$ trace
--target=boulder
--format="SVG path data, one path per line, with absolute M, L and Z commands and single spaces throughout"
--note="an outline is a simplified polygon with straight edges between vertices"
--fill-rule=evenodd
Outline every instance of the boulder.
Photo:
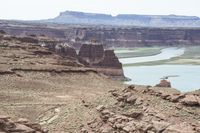
M 138 99 L 134 96 L 131 96 L 127 98 L 126 101 L 128 103 L 133 103 L 131 104 L 136 103 L 134 102 Z
M 125 113 L 124 114 L 124 115 L 132 118 L 139 119 L 143 116 L 143 112 L 138 110 L 133 110 L 129 111 Z
M 96 110 L 101 112 L 102 111 L 106 108 L 102 105 L 100 105 L 96 107 Z
M 186 95 L 185 98 L 181 99 L 181 101 L 180 102 L 185 105 L 190 106 L 200 106 L 200 98 L 198 96 L 194 95 Z
M 177 102 L 181 99 L 182 99 L 186 96 L 183 94 L 174 94 L 170 96 L 172 97 L 171 98 L 170 101 L 173 102 Z

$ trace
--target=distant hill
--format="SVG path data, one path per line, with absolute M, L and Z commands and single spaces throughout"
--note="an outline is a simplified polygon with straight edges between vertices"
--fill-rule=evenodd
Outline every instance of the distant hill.
M 126 14 L 120 14 L 116 16 L 113 16 L 105 14 L 88 13 L 69 11 L 65 11 L 67 12 L 61 12 L 59 16 L 55 18 L 46 20 L 42 20 L 39 22 L 49 22 L 61 24 L 79 24 L 98 25 L 107 25 L 126 26 L 136 26 L 155 27 L 200 27 L 200 18 L 195 16 L 187 16 L 167 15 L 146 15 Z

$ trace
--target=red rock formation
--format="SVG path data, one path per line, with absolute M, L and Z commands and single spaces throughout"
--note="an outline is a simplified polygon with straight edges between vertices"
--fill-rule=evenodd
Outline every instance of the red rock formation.
M 56 53 L 62 56 L 72 57 L 77 58 L 77 54 L 74 48 L 73 48 L 68 45 L 66 45 L 62 44 L 64 45 L 59 44 L 55 46 L 55 49 Z
M 86 61 L 91 65 L 92 65 L 99 62 L 101 59 L 102 61 L 103 55 L 104 57 L 104 52 L 103 45 L 91 44 L 83 44 L 80 49 L 79 53 L 79 57 L 80 57 Z
M 122 65 L 119 61 L 117 57 L 114 52 L 114 50 L 105 50 L 105 52 L 103 60 L 98 63 L 97 66 L 107 67 L 114 68 L 120 68 L 121 70 L 122 66 Z
M 112 77 L 116 78 L 120 78 L 121 80 L 122 76 L 124 80 L 124 75 L 122 67 L 122 65 L 119 61 L 114 52 L 114 50 L 105 50 L 104 52 L 103 45 L 98 44 L 83 44 L 81 48 L 80 47 L 79 56 L 79 62 L 80 62 L 87 66 L 92 67 L 99 72 Z
M 165 80 L 161 80 L 159 84 L 156 85 L 156 87 L 171 87 L 171 83 L 169 81 Z

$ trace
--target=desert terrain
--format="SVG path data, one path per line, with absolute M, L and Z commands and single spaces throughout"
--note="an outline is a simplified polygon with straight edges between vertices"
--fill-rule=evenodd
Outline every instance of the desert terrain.
M 0 119 L 3 125 L 0 129 L 2 133 L 13 132 L 27 132 L 23 127 L 20 131 L 16 130 L 17 124 L 9 130 L 8 123 L 4 123 L 6 115 L 11 117 L 13 121 L 19 121 L 19 118 L 27 119 L 32 122 L 40 124 L 44 129 L 50 133 L 66 133 L 93 132 L 98 133 L 102 132 L 106 133 L 117 132 L 121 133 L 132 132 L 137 132 L 141 133 L 145 132 L 184 133 L 196 133 L 200 132 L 200 114 L 199 110 L 200 104 L 199 91 L 184 94 L 172 88 L 167 87 L 161 83 L 160 87 L 142 86 L 133 85 L 129 86 L 120 81 L 112 80 L 109 76 L 83 64 L 76 58 L 67 56 L 62 56 L 54 51 L 35 43 L 31 42 L 8 35 L 2 32 L 0 39 L 0 97 L 1 101 L 0 106 Z M 35 130 L 31 130 L 30 133 L 36 132 Z

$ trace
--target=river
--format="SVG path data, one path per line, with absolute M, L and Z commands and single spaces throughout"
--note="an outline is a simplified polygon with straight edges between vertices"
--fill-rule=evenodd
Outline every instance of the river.
M 179 56 L 183 54 L 184 54 L 185 48 L 169 47 L 171 48 L 166 48 L 161 50 L 161 53 L 156 55 L 143 57 L 126 58 L 119 59 L 121 60 L 119 61 L 123 64 L 129 64 L 138 63 L 149 62 L 154 61 L 165 60 L 175 57 Z
M 190 65 L 164 65 L 144 66 L 126 66 L 125 64 L 141 63 L 145 62 L 154 61 L 164 60 L 179 56 L 183 54 L 184 54 L 185 49 L 183 48 L 178 48 L 172 47 L 170 48 L 166 48 L 161 51 L 161 53 L 153 56 L 140 57 L 130 58 L 124 58 L 120 59 L 120 61 L 124 66 L 123 68 L 125 76 L 131 79 L 132 80 L 125 83 L 130 84 L 147 85 L 151 85 L 153 86 L 160 82 L 160 78 L 161 78 L 165 76 L 175 75 L 177 76 L 168 79 L 171 83 L 173 88 L 175 88 L 181 91 L 182 92 L 186 92 L 195 90 L 200 89 L 200 66 Z

